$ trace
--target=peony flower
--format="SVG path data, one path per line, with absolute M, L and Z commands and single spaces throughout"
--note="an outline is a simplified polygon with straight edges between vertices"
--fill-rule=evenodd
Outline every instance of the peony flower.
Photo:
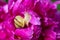
M 56 4 L 51 2 L 51 0 L 47 1 L 48 0 L 8 0 L 8 3 L 4 4 L 4 2 L 2 1 L 0 2 L 3 2 L 3 3 L 0 8 L 0 40 L 56 40 L 56 32 L 54 30 L 57 26 L 57 22 L 55 22 L 55 15 L 57 14 L 55 14 L 57 11 Z
M 20 40 L 21 39 L 21 40 L 31 40 L 31 39 L 34 40 L 34 39 L 37 39 L 38 40 L 41 31 L 41 28 L 39 26 L 40 25 L 40 22 L 39 21 L 40 19 L 39 19 L 39 16 L 35 13 L 33 11 L 27 9 L 26 7 L 28 7 L 30 9 L 30 7 L 32 7 L 33 5 L 30 6 L 30 5 L 27 5 L 27 3 L 29 2 L 28 0 L 27 1 L 25 0 L 23 1 L 21 0 L 21 1 L 20 0 L 14 1 L 12 3 L 14 2 L 14 4 L 11 4 L 11 6 L 10 6 L 11 9 L 9 9 L 10 11 L 9 12 L 10 12 L 10 14 L 12 14 L 12 16 L 11 17 L 13 17 L 14 23 L 13 23 L 16 28 L 14 32 L 15 34 L 14 34 L 15 36 L 14 37 L 17 37 L 13 39 L 17 39 L 17 40 Z M 31 1 L 29 4 L 31 4 L 31 2 L 33 3 L 33 1 L 32 0 L 30 0 Z M 38 32 L 35 32 L 36 29 Z M 21 9 L 20 7 L 22 7 Z M 21 6 L 18 6 L 21 5 Z M 25 11 L 25 10 L 27 10 Z M 34 23 L 34 22 L 36 22 Z M 29 24 L 29 23 L 31 23 Z M 27 25 L 25 26 L 25 25 Z M 26 27 L 28 27 L 26 28 Z M 17 29 L 17 28 L 19 28 Z M 22 2 L 23 2 L 23 3 Z M 25 3 L 26 3 L 26 4 Z M 18 4 L 18 5 L 17 5 Z M 17 6 L 16 5 L 17 5 Z M 22 6 L 23 6 L 23 7 Z M 19 9 L 18 9 L 19 8 Z M 20 20 L 20 21 L 19 20 Z M 18 22 L 19 21 L 19 22 Z M 19 22 L 20 22 L 20 23 Z M 29 26 L 30 25 L 30 26 Z M 36 27 L 36 28 L 35 27 Z M 35 28 L 35 29 L 34 28 Z M 36 37 L 37 36 L 37 37 Z

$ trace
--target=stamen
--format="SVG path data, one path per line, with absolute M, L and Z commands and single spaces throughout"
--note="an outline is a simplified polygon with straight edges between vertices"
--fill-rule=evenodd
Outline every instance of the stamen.
M 31 15 L 29 15 L 26 11 L 25 13 L 24 17 L 25 15 L 24 19 L 27 26 L 28 26 L 29 23 L 31 19 Z
M 14 20 L 16 28 L 17 27 L 20 27 L 18 26 L 23 27 L 24 27 L 24 21 L 22 17 L 20 16 L 16 16 Z
M 29 23 L 31 19 L 31 17 L 26 11 L 23 19 L 21 16 L 16 16 L 14 20 L 14 25 L 15 23 L 16 28 L 23 27 L 26 25 L 28 26 Z

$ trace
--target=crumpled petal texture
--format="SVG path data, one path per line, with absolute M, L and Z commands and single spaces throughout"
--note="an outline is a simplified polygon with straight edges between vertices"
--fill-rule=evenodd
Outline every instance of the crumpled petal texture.
M 58 10 L 57 9 L 57 4 L 60 4 L 60 2 L 56 2 L 52 3 L 51 0 L 46 1 L 48 0 L 8 0 L 8 3 L 7 3 L 4 1 L 0 1 L 1 2 L 0 5 L 0 40 L 56 40 L 56 33 L 55 28 L 59 27 L 57 25 L 58 23 L 56 21 L 56 17 L 55 19 Z M 23 17 L 24 20 L 25 15 L 24 17 L 25 13 L 26 12 L 31 16 L 31 20 L 30 20 L 28 25 L 25 24 L 23 28 L 18 25 L 19 27 L 20 28 L 16 28 L 15 23 L 14 21 L 15 17 L 19 15 L 19 16 Z

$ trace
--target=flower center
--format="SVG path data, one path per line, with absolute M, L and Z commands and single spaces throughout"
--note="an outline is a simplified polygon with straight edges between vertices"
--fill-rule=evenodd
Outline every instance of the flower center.
M 20 16 L 19 15 L 15 17 L 14 22 L 14 23 L 16 27 L 16 28 L 23 27 L 25 26 L 23 25 L 27 25 L 27 27 L 31 19 L 31 16 L 26 12 L 25 11 L 24 18 Z

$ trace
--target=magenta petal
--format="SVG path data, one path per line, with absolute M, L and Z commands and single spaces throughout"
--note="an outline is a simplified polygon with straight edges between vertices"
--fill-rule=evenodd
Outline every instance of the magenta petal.
M 0 6 L 6 5 L 6 2 L 5 2 L 1 0 L 0 1 Z
M 22 1 L 23 0 L 17 0 L 13 8 L 13 11 L 16 11 L 17 10 L 19 6 Z
M 25 29 L 16 29 L 15 33 L 16 35 L 21 37 L 23 39 L 31 39 L 33 36 L 33 29 L 27 28 Z
M 53 31 L 49 30 L 49 32 L 47 29 L 46 33 L 45 40 L 55 40 L 56 38 L 56 33 Z
M 32 17 L 30 21 L 31 24 L 36 25 L 40 25 L 39 18 L 37 18 L 33 16 Z
M 4 31 L 0 31 L 0 39 L 5 39 L 6 37 L 6 33 Z
M 8 13 L 8 5 L 4 5 L 3 8 L 3 10 L 6 12 L 4 13 Z
M 34 32 L 32 40 L 38 40 L 39 37 L 41 32 L 41 27 L 39 26 L 34 26 Z
M 30 23 L 34 25 L 41 25 L 39 16 L 34 12 L 29 10 L 28 12 L 31 16 L 31 18 Z

